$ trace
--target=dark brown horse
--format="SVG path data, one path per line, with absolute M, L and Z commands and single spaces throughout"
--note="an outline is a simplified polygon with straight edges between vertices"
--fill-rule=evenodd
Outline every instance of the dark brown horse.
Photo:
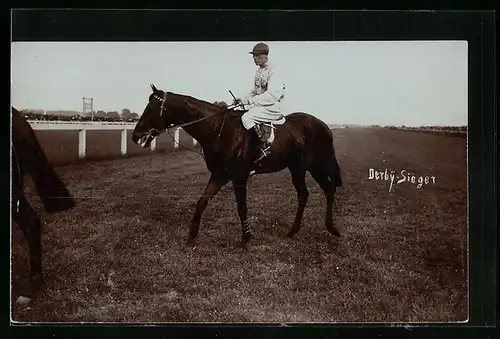
M 260 155 L 257 138 L 253 132 L 245 130 L 240 120 L 243 112 L 229 107 L 223 107 L 188 96 L 162 91 L 151 85 L 153 92 L 149 97 L 149 101 L 132 134 L 132 141 L 144 147 L 149 147 L 151 141 L 166 129 L 175 126 L 180 126 L 189 134 L 198 141 L 202 148 L 206 164 L 211 176 L 203 194 L 197 201 L 196 210 L 191 222 L 188 244 L 193 244 L 198 234 L 202 214 L 210 199 L 226 184 L 231 180 L 234 188 L 242 231 L 242 241 L 244 246 L 252 237 L 247 217 L 247 181 L 253 170 L 257 174 L 277 172 L 289 168 L 298 198 L 298 205 L 294 222 L 288 234 L 290 238 L 299 231 L 304 210 L 309 195 L 305 181 L 306 171 L 310 172 L 325 193 L 327 205 L 326 212 L 326 228 L 331 234 L 340 235 L 332 219 L 335 189 L 342 185 L 340 170 L 335 154 L 332 133 L 329 127 L 323 122 L 311 115 L 297 112 L 286 116 L 286 123 L 276 127 L 275 136 L 270 155 L 261 160 L 256 166 L 254 162 Z
M 12 142 L 11 169 L 12 177 L 11 208 L 12 218 L 21 229 L 28 244 L 29 252 L 32 284 L 36 289 L 43 280 L 41 256 L 41 221 L 29 203 L 24 193 L 24 177 L 27 172 L 32 178 L 37 192 L 47 213 L 53 213 L 67 210 L 75 206 L 74 200 L 66 187 L 52 167 L 43 151 L 31 126 L 18 110 L 12 107 Z

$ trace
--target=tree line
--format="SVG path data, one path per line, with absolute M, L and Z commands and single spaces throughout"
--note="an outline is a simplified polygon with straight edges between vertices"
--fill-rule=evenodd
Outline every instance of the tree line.
M 135 122 L 139 120 L 139 116 L 136 112 L 131 112 L 130 109 L 124 108 L 120 113 L 117 111 L 111 111 L 107 112 L 100 110 L 83 114 L 82 112 L 65 110 L 53 110 L 31 109 L 21 109 L 22 114 L 29 120 L 58 121 L 91 121 L 114 122 Z M 217 101 L 212 103 L 222 107 L 228 107 L 227 103 L 223 101 Z
M 102 110 L 98 110 L 97 112 L 88 112 L 82 115 L 82 112 L 63 110 L 46 110 L 46 111 L 39 109 L 22 109 L 21 113 L 29 120 L 65 121 L 92 121 L 115 122 L 134 122 L 139 120 L 139 115 L 126 108 L 119 113 L 118 111 L 112 111 L 106 112 Z
M 403 125 L 401 127 L 393 126 L 389 126 L 385 127 L 394 130 L 398 130 L 419 131 L 428 131 L 447 132 L 462 133 L 466 133 L 467 131 L 467 126 L 427 126 L 411 127 Z

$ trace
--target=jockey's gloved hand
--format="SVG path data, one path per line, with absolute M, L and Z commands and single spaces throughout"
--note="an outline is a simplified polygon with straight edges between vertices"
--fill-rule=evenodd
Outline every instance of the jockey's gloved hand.
M 240 105 L 242 104 L 242 100 L 239 98 L 235 98 L 233 101 L 233 105 Z

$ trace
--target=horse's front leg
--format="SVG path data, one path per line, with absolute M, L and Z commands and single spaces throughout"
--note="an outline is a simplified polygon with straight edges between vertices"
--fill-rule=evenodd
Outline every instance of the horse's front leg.
M 195 238 L 197 237 L 202 216 L 204 211 L 207 206 L 208 202 L 213 196 L 217 194 L 220 189 L 229 181 L 225 176 L 221 175 L 212 174 L 204 192 L 198 200 L 196 206 L 196 210 L 191 222 L 190 230 L 187 242 L 189 246 L 195 246 Z
M 41 245 L 41 222 L 37 215 L 24 196 L 19 199 L 19 211 L 15 205 L 16 210 L 13 216 L 14 221 L 19 225 L 28 244 L 31 273 L 31 282 L 35 292 L 43 282 L 42 262 Z
M 242 179 L 233 180 L 233 185 L 237 203 L 238 213 L 242 229 L 242 247 L 246 248 L 247 243 L 251 240 L 252 236 L 249 224 L 247 217 L 247 178 Z

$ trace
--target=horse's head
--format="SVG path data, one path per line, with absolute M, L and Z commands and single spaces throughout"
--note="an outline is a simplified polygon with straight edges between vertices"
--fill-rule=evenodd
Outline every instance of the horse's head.
M 154 85 L 150 85 L 153 91 L 150 95 L 148 102 L 141 116 L 132 133 L 132 141 L 144 148 L 149 147 L 154 138 L 161 134 L 165 129 L 174 125 L 177 123 L 176 118 L 170 113 L 172 113 L 167 107 L 167 93 L 162 90 L 158 90 Z

